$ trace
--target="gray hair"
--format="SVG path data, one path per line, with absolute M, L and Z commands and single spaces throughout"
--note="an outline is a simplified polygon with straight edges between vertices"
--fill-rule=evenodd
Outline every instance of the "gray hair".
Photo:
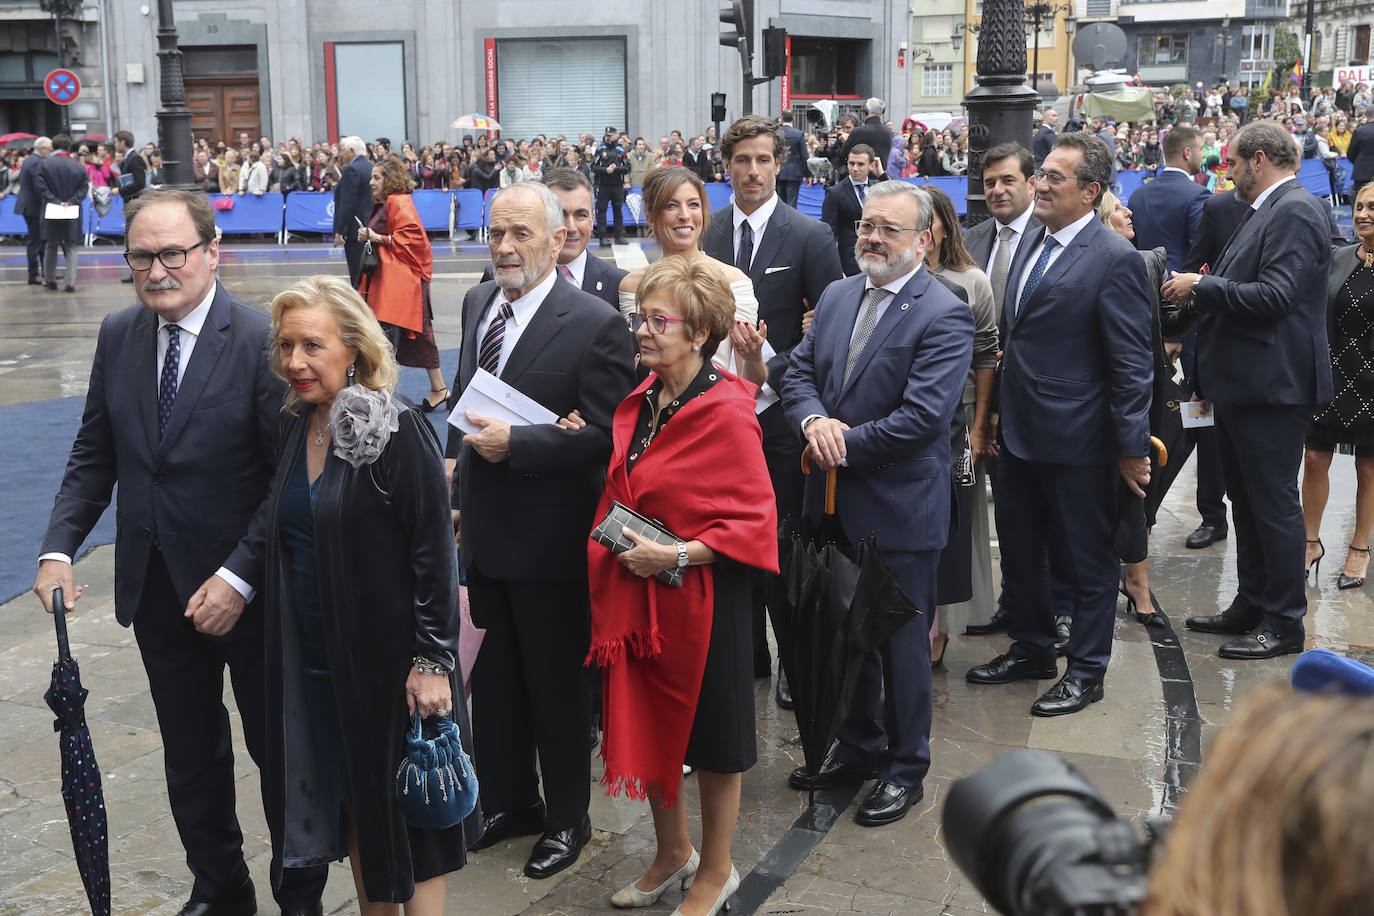
M 366 144 L 359 136 L 344 136 L 338 142 L 339 149 L 348 149 L 356 156 L 362 156 L 366 154 Z
M 866 197 L 870 198 L 888 195 L 905 194 L 914 197 L 918 204 L 918 212 L 916 229 L 918 233 L 931 228 L 934 207 L 932 200 L 925 190 L 910 182 L 890 179 L 872 185 L 867 189 Z
M 53 145 L 52 140 L 46 136 L 40 136 L 35 139 L 33 147 L 35 151 L 42 149 L 51 149 Z
M 1096 181 L 1099 186 L 1099 191 L 1093 201 L 1094 208 L 1100 203 L 1104 192 L 1110 190 L 1112 173 L 1113 154 L 1105 142 L 1094 134 L 1084 131 L 1077 131 L 1059 135 L 1053 145 L 1053 149 L 1067 148 L 1080 150 L 1082 157 L 1075 169 L 1075 176 L 1080 187 Z
M 1301 148 L 1291 134 L 1277 122 L 1268 120 L 1255 120 L 1243 127 L 1230 139 L 1230 148 L 1241 159 L 1250 159 L 1258 151 L 1263 151 L 1268 159 L 1277 167 L 1291 171 L 1297 171 L 1301 158 Z
M 868 116 L 881 116 L 885 111 L 885 105 L 883 101 L 876 97 L 871 97 L 865 101 L 865 111 Z
M 518 182 L 498 191 L 492 195 L 488 207 L 489 213 L 498 200 L 509 192 L 516 191 L 526 191 L 536 194 L 543 204 L 545 212 L 547 230 L 550 235 L 558 229 L 564 226 L 564 209 L 561 201 L 550 188 L 540 182 Z

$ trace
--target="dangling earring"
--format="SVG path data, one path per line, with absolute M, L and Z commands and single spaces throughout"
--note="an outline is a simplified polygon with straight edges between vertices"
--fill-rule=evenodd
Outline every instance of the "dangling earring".
M 347 371 L 347 385 L 351 387 L 354 383 L 355 371 L 355 364 L 350 364 Z

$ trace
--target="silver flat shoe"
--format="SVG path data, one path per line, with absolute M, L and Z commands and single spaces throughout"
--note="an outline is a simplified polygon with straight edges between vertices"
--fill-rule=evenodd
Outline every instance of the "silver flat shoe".
M 633 882 L 614 893 L 610 899 L 612 906 L 621 909 L 648 907 L 655 904 L 666 890 L 675 882 L 680 882 L 682 888 L 685 892 L 698 869 L 700 858 L 697 850 L 693 849 L 686 863 L 659 886 L 649 891 L 640 891 Z

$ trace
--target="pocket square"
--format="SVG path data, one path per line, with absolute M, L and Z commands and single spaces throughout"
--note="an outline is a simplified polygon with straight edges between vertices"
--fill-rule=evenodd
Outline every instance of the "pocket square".
M 782 265 L 784 266 L 767 267 L 765 270 L 765 275 L 790 269 L 790 265 Z

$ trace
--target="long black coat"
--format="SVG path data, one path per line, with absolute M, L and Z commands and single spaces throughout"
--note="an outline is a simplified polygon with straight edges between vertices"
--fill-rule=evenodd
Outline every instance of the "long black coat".
M 456 668 L 460 620 L 456 553 L 441 451 L 434 430 L 415 409 L 401 409 L 400 425 L 378 460 L 357 469 L 331 452 L 326 459 L 315 507 L 318 582 L 347 776 L 346 796 L 357 833 L 365 888 L 372 901 L 404 902 L 413 895 L 412 847 L 417 843 L 447 846 L 460 865 L 466 848 L 480 836 L 480 808 L 460 826 L 444 831 L 409 830 L 393 793 L 394 779 L 410 720 L 404 686 L 416 653 Z M 284 811 L 284 824 L 273 825 L 282 847 L 274 850 L 274 877 L 286 858 L 293 866 L 328 861 L 336 856 L 335 841 L 317 826 L 330 820 L 311 804 L 319 795 L 307 784 L 315 771 L 300 761 L 312 751 L 304 719 L 298 625 L 291 606 L 290 564 L 282 548 L 276 516 L 312 418 L 308 409 L 296 418 L 283 413 L 282 446 L 264 517 L 267 521 L 266 614 L 267 708 L 281 713 L 269 718 L 264 796 L 277 800 L 268 810 Z M 460 729 L 465 750 L 474 753 L 460 674 L 450 680 L 454 700 L 452 714 Z
M 63 153 L 53 153 L 44 159 L 34 178 L 41 201 L 39 215 L 43 213 L 48 203 L 80 204 L 85 197 L 89 188 L 89 177 L 82 165 Z M 62 220 L 44 220 L 46 238 L 50 240 L 77 242 L 82 240 L 82 220 L 80 216 L 74 219 Z

